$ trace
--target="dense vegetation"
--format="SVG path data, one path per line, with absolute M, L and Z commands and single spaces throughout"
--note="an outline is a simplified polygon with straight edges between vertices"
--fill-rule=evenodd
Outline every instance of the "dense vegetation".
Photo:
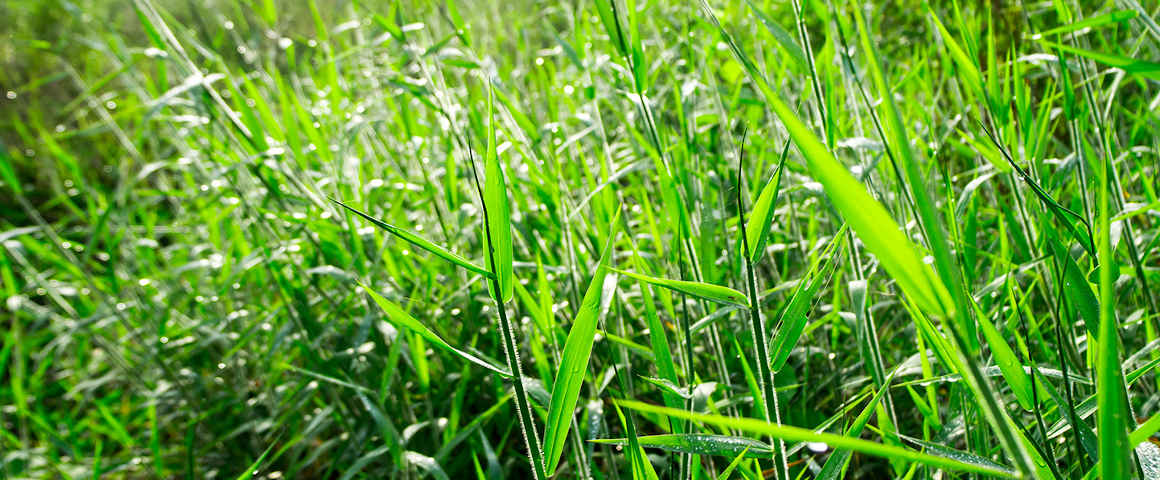
M 1153 0 L 937 2 L 770 1 L 310 1 L 7 0 L 0 7 L 0 254 L 0 478 L 800 478 L 1160 478 L 1159 411 L 1160 166 L 1160 7 Z

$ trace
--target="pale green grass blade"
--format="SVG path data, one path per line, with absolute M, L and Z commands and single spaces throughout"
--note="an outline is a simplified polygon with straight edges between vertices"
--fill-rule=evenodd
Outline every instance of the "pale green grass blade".
M 1093 60 L 1107 66 L 1117 68 L 1131 74 L 1154 81 L 1160 81 L 1160 63 L 1152 61 L 1138 59 L 1112 54 L 1081 49 L 1050 42 L 1045 42 L 1049 45 L 1060 50 Z
M 765 14 L 752 0 L 746 0 L 747 4 L 767 30 L 779 44 L 799 66 L 805 67 L 807 63 L 806 55 L 801 48 L 793 38 L 791 34 Z
M 1036 39 L 1073 32 L 1080 30 L 1087 29 L 1092 29 L 1106 25 L 1116 23 L 1121 23 L 1138 17 L 1138 12 L 1131 10 L 1118 10 L 1112 12 L 1088 18 L 1066 25 L 1039 32 L 1032 38 Z

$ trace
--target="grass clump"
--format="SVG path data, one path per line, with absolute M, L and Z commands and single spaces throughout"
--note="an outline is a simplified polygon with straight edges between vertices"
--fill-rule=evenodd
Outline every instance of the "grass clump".
M 0 7 L 0 227 L 0 478 L 682 478 L 1160 478 L 1158 277 L 1160 40 L 1156 6 L 1140 2 L 711 2 L 466 2 L 216 1 L 210 3 L 11 0 Z

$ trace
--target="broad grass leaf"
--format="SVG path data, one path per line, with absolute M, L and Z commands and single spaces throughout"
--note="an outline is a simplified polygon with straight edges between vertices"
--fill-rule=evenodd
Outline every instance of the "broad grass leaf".
M 505 178 L 498 158 L 496 143 L 494 110 L 491 92 L 489 87 L 488 108 L 488 133 L 485 167 L 484 203 L 487 210 L 487 227 L 488 251 L 501 291 L 494 294 L 504 303 L 510 301 L 514 295 L 513 278 L 513 251 L 511 229 L 511 214 Z

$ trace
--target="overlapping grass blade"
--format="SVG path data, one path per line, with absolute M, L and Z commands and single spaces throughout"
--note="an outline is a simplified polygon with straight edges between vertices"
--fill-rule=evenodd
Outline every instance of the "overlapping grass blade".
M 943 283 L 923 260 L 922 250 L 908 238 L 882 205 L 869 194 L 864 186 L 856 180 L 815 135 L 773 91 L 761 73 L 724 29 L 709 6 L 702 0 L 703 8 L 760 91 L 767 105 L 783 124 L 804 158 L 810 174 L 822 184 L 831 202 L 871 252 L 876 255 L 883 266 L 906 294 L 911 296 L 923 309 L 945 317 L 954 311 L 953 302 Z
M 646 413 L 662 414 L 723 427 L 765 435 L 791 442 L 812 442 L 823 443 L 834 449 L 846 449 L 871 455 L 911 462 L 954 471 L 960 471 L 1002 478 L 1018 478 L 1016 474 L 1006 467 L 1000 468 L 972 464 L 944 456 L 935 456 L 899 447 L 834 434 L 822 433 L 791 426 L 777 425 L 754 419 L 729 417 L 691 412 L 652 405 L 630 400 L 615 400 L 618 404 L 624 407 Z
M 491 89 L 489 85 L 487 147 L 485 158 L 485 181 L 483 202 L 486 204 L 488 212 L 488 239 L 487 254 L 493 257 L 492 263 L 501 291 L 498 295 L 504 303 L 510 301 L 514 295 L 513 282 L 513 249 L 511 231 L 511 215 L 506 182 L 497 151 L 495 130 L 496 126 Z
M 775 372 L 781 370 L 800 338 L 807 320 L 805 315 L 815 300 L 815 296 L 834 264 L 835 253 L 845 242 L 847 228 L 844 224 L 831 240 L 826 249 L 798 284 L 784 309 L 780 313 L 777 322 L 779 326 L 771 345 L 772 359 L 771 367 Z
M 560 460 L 579 396 L 580 389 L 586 374 L 601 309 L 604 278 L 610 270 L 616 271 L 610 265 L 612 249 L 620 222 L 618 209 L 614 219 L 610 224 L 611 228 L 598 264 L 593 270 L 593 275 L 567 337 L 554 383 L 548 413 L 544 444 L 546 468 L 549 476 L 554 474 Z
M 331 201 L 370 222 L 376 226 L 406 241 L 411 244 L 468 270 L 489 277 L 493 275 L 488 270 L 454 253 L 415 234 L 372 217 L 367 214 L 336 199 L 331 199 Z

